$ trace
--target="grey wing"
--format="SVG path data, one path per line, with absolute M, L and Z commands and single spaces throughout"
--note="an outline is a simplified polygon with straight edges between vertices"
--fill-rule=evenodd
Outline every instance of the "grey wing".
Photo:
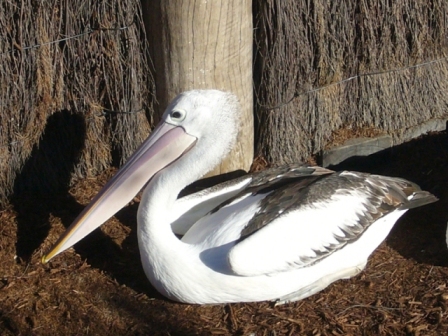
M 263 213 L 263 207 L 268 208 L 272 207 L 270 197 L 280 200 L 286 198 L 288 205 L 279 216 L 267 215 L 275 218 L 269 223 L 263 216 L 255 217 L 247 224 L 238 243 L 232 248 L 228 256 L 231 267 L 236 274 L 251 276 L 289 270 L 312 265 L 345 246 L 355 241 L 378 219 L 396 210 L 402 210 L 432 202 L 438 199 L 429 193 L 420 190 L 418 186 L 405 180 L 352 172 L 342 172 L 325 176 L 302 188 L 291 185 L 272 192 L 264 201 L 258 213 Z M 298 192 L 285 190 L 289 188 Z
M 179 198 L 176 202 L 171 220 L 173 232 L 179 235 L 184 235 L 191 227 L 195 223 L 210 212 L 215 212 L 227 204 L 247 193 L 256 193 L 262 190 L 266 191 L 278 187 L 279 185 L 288 183 L 293 180 L 311 176 L 331 173 L 334 171 L 319 167 L 312 167 L 299 164 L 290 164 L 272 168 L 242 176 L 232 180 L 221 183 L 189 195 Z

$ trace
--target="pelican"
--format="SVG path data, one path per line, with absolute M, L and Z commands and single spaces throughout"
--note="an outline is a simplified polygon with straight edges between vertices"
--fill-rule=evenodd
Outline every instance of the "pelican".
M 279 304 L 300 300 L 320 291 L 336 280 L 351 277 L 363 270 L 370 255 L 385 238 L 399 217 L 409 209 L 436 201 L 436 197 L 404 179 L 348 171 L 336 172 L 323 168 L 292 165 L 242 177 L 185 197 L 177 198 L 181 190 L 214 168 L 229 152 L 235 143 L 239 120 L 239 104 L 234 94 L 215 90 L 194 90 L 179 94 L 167 108 L 160 123 L 127 162 L 96 196 L 43 258 L 44 263 L 80 240 L 125 206 L 145 185 L 137 215 L 137 235 L 143 269 L 150 282 L 161 294 L 175 301 L 198 304 L 209 304 L 271 300 Z M 181 240 L 176 234 L 183 234 Z

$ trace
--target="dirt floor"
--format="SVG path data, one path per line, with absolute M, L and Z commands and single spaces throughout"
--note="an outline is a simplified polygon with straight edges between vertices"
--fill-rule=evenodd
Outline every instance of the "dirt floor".
M 410 211 L 401 218 L 388 238 L 371 257 L 365 271 L 352 279 L 338 281 L 322 292 L 302 301 L 277 307 L 267 302 L 204 306 L 181 304 L 170 301 L 158 295 L 146 279 L 140 264 L 135 231 L 138 199 L 121 211 L 105 225 L 73 248 L 59 256 L 46 265 L 40 264 L 40 258 L 111 175 L 111 170 L 97 179 L 81 181 L 66 194 L 52 197 L 34 196 L 15 198 L 10 208 L 0 211 L 0 335 L 437 335 L 448 334 L 448 253 L 445 241 L 445 233 L 448 217 L 448 138 L 445 132 L 423 137 L 384 153 L 367 158 L 353 159 L 338 168 L 357 170 L 403 177 L 411 180 L 440 197 L 440 202 Z

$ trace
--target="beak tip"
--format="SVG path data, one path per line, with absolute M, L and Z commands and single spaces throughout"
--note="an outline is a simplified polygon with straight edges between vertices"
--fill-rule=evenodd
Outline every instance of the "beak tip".
M 42 264 L 44 264 L 49 263 L 47 262 L 51 259 L 46 255 L 45 255 L 43 256 L 42 256 L 41 260 Z

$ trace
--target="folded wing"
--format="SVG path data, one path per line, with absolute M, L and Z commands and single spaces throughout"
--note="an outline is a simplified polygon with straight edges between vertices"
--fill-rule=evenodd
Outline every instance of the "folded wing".
M 340 172 L 322 176 L 311 184 L 302 187 L 299 181 L 291 185 L 287 185 L 272 192 L 263 200 L 258 213 L 246 226 L 242 231 L 240 240 L 230 251 L 228 257 L 229 265 L 236 274 L 250 276 L 280 272 L 309 266 L 327 257 L 345 246 L 354 242 L 374 223 L 380 218 L 394 211 L 407 209 L 433 202 L 437 200 L 432 194 L 420 190 L 417 185 L 402 179 L 352 172 Z

